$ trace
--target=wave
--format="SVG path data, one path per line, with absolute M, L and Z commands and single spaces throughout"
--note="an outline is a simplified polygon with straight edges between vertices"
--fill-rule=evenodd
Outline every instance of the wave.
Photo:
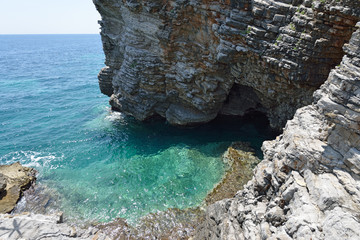
M 85 127 L 87 127 L 91 129 L 110 129 L 113 127 L 113 123 L 120 123 L 121 125 L 125 125 L 127 124 L 123 114 L 119 112 L 112 111 L 110 107 L 105 107 L 101 106 L 98 110 L 98 112 L 97 117 L 89 121 L 85 124 Z
M 12 152 L 0 157 L 0 163 L 5 165 L 12 164 L 16 162 L 20 162 L 23 166 L 35 168 L 39 170 L 43 169 L 44 168 L 49 169 L 53 169 L 59 167 L 54 163 L 56 162 L 63 159 L 65 155 L 56 156 L 55 154 L 38 152 L 34 151 L 15 151 L 17 152 Z

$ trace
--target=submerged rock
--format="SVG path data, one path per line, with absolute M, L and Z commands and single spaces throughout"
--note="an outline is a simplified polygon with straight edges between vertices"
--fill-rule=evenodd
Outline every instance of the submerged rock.
M 16 204 L 22 195 L 23 191 L 29 188 L 36 178 L 35 177 L 36 171 L 33 169 L 21 166 L 20 162 L 9 165 L 4 165 L 0 166 L 0 213 L 9 213 L 15 208 Z
M 253 174 L 253 170 L 256 165 L 260 162 L 260 159 L 255 156 L 253 150 L 246 144 L 238 142 L 231 145 L 223 155 L 223 159 L 224 163 L 229 167 L 226 173 L 222 180 L 207 196 L 205 200 L 206 204 L 211 204 L 215 202 L 226 198 L 230 198 L 234 196 L 237 191 L 241 190 L 246 183 L 252 178 Z

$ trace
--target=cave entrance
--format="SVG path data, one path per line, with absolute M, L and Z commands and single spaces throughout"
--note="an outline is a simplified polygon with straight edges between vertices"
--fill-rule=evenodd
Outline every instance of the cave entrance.
M 266 113 L 265 108 L 261 105 L 260 100 L 254 89 L 250 87 L 238 84 L 234 84 L 230 91 L 228 96 L 221 109 L 219 113 L 220 115 L 237 116 L 244 116 L 252 112 L 257 112 Z

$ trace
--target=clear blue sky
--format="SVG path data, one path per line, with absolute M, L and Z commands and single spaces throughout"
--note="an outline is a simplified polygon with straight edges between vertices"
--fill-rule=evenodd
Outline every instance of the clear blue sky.
M 99 26 L 97 22 L 100 18 L 100 16 L 96 10 L 92 0 L 0 0 L 0 34 L 65 34 L 88 33 L 99 33 Z

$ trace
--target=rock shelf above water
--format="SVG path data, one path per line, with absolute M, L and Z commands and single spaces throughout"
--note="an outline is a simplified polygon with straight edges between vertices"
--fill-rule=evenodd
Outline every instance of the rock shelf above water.
M 9 213 L 14 209 L 24 190 L 28 189 L 35 180 L 36 171 L 33 169 L 21 166 L 20 162 L 9 165 L 4 165 L 0 166 L 0 213 Z

